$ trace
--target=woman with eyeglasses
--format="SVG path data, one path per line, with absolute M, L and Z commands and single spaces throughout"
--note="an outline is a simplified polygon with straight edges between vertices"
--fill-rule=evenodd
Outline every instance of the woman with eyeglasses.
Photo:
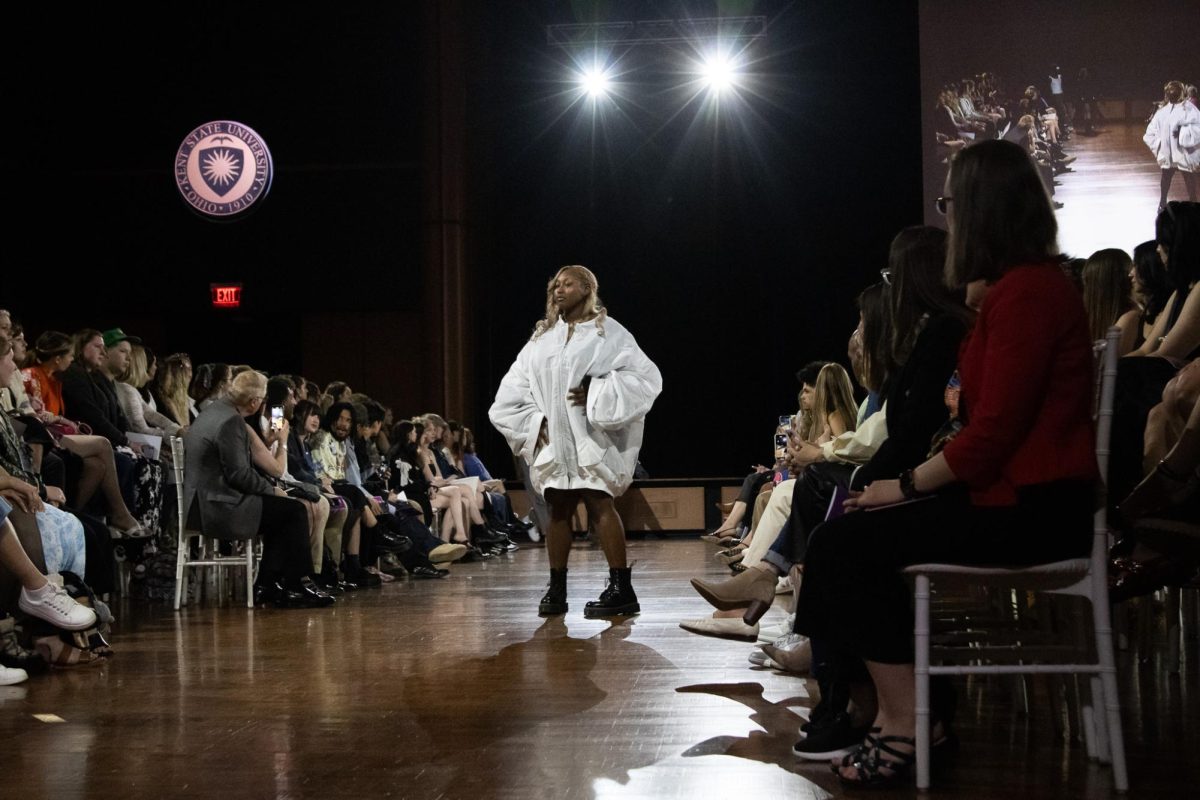
M 899 572 L 906 565 L 931 562 L 986 565 L 1028 565 L 1084 556 L 1090 550 L 1097 470 L 1092 419 L 1093 353 L 1082 297 L 1058 267 L 1056 218 L 1035 166 L 1019 145 L 991 140 L 962 150 L 952 161 L 948 178 L 946 285 L 965 292 L 978 317 L 959 352 L 960 385 L 953 402 L 961 427 L 935 455 L 897 475 L 879 475 L 846 502 L 847 514 L 817 527 L 810 538 L 798 601 L 796 631 L 826 644 L 842 675 L 848 676 L 855 707 L 865 710 L 861 744 L 833 763 L 834 771 L 848 784 L 888 785 L 906 781 L 915 757 L 915 711 L 911 590 Z M 933 741 L 945 735 L 945 721 L 935 719 Z

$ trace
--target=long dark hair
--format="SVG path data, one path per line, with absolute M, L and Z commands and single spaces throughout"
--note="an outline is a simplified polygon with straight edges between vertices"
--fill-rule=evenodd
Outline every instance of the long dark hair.
M 891 242 L 888 262 L 891 273 L 890 303 L 892 334 L 890 344 L 892 364 L 902 366 L 906 363 L 921 329 L 921 320 L 926 316 L 948 315 L 959 319 L 965 327 L 969 322 L 970 314 L 957 292 L 949 289 L 943 279 L 943 271 L 946 261 L 947 234 L 940 229 L 927 226 L 914 226 L 902 230 Z
M 1188 286 L 1200 278 L 1200 203 L 1194 202 L 1171 201 L 1156 218 L 1156 242 L 1162 246 L 1167 254 L 1166 273 L 1173 289 L 1185 293 Z
M 316 415 L 319 419 L 322 415 L 320 406 L 312 400 L 305 399 L 297 402 L 293 410 L 292 423 L 292 430 L 302 442 L 307 436 L 305 429 L 308 417 Z
M 866 390 L 878 393 L 882 391 L 893 368 L 891 352 L 891 330 L 889 288 L 881 281 L 870 286 L 859 295 L 857 304 L 862 316 L 862 340 L 863 362 L 862 374 L 857 376 Z
M 1159 314 L 1164 310 L 1172 292 L 1172 287 L 1164 265 L 1157 251 L 1157 242 L 1151 239 L 1136 246 L 1133 255 L 1133 267 L 1139 283 L 1143 286 L 1144 312 L 1147 321 L 1153 323 Z
M 956 288 L 981 279 L 993 282 L 1017 265 L 1046 262 L 1057 252 L 1057 224 L 1050 201 L 1036 167 L 1024 149 L 1013 143 L 1002 140 L 989 140 L 962 149 L 951 161 L 949 180 L 951 211 L 944 281 L 951 287 Z
M 390 435 L 392 446 L 389 456 L 392 461 L 398 456 L 411 465 L 419 465 L 416 441 L 408 442 L 408 436 L 417 426 L 410 420 L 400 420 L 393 425 Z
M 326 431 L 332 433 L 332 426 L 338 419 L 343 411 L 349 411 L 351 418 L 351 424 L 350 439 L 355 438 L 355 431 L 353 426 L 357 424 L 359 416 L 353 404 L 346 402 L 335 402 L 326 411 L 322 420 L 321 428 Z

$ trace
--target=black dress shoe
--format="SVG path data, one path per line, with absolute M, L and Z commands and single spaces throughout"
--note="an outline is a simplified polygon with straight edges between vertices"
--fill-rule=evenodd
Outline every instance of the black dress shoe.
M 395 534 L 389 531 L 383 531 L 377 530 L 375 533 L 375 543 L 376 549 L 383 553 L 405 553 L 412 549 L 413 543 L 409 537 Z
M 282 584 L 274 582 L 256 583 L 254 589 L 254 601 L 256 606 L 277 605 L 279 596 L 282 589 Z
M 315 584 L 303 580 L 300 584 L 285 588 L 288 593 L 287 599 L 290 606 L 294 607 L 313 608 L 326 607 L 335 604 L 335 598 L 318 588 Z
M 413 567 L 410 571 L 410 576 L 417 578 L 428 578 L 437 579 L 444 578 L 448 573 L 431 566 L 421 565 Z
M 340 590 L 344 592 L 348 592 L 357 591 L 360 587 L 356 584 L 348 580 L 342 579 L 338 579 L 337 585 Z

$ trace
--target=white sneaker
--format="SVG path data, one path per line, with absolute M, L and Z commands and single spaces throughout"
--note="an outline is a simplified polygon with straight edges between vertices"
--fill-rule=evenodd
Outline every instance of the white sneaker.
M 761 626 L 757 641 L 761 644 L 770 643 L 774 641 L 789 632 L 781 624 L 762 627 Z
M 0 666 L 0 686 L 5 686 L 12 685 L 23 682 L 28 679 L 28 675 L 24 669 Z
M 24 613 L 43 620 L 59 628 L 73 631 L 86 629 L 96 624 L 96 616 L 93 610 L 78 603 L 61 587 L 52 581 L 48 581 L 47 585 L 41 589 L 31 592 L 23 588 L 20 593 L 18 606 Z
M 778 579 L 775 591 L 776 595 L 792 593 L 793 588 L 789 579 L 787 576 L 782 576 Z

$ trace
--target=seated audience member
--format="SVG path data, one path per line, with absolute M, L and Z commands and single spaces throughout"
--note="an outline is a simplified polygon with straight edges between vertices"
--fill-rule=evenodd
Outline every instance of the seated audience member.
M 191 381 L 187 386 L 187 398 L 192 408 L 196 409 L 196 414 L 202 411 L 214 401 L 227 396 L 232 379 L 230 367 L 226 364 L 215 363 L 201 365 L 197 368 Z
M 60 375 L 74 360 L 74 346 L 70 337 L 58 332 L 47 332 L 38 338 L 34 353 L 34 363 L 22 373 L 26 385 L 32 388 L 31 397 L 40 409 L 39 416 L 58 433 L 58 457 L 67 461 L 77 459 L 66 471 L 77 478 L 72 484 L 63 486 L 74 509 L 87 509 L 98 491 L 103 495 L 113 536 L 117 538 L 137 538 L 147 534 L 127 507 L 122 494 L 112 444 L 101 436 L 79 434 L 76 424 L 65 417 Z
M 326 411 L 321 430 L 312 435 L 311 453 L 319 475 L 329 479 L 332 490 L 346 501 L 350 510 L 349 521 L 362 521 L 357 536 L 349 530 L 343 538 L 348 542 L 344 571 L 348 580 L 363 585 L 379 585 L 378 575 L 369 577 L 363 562 L 373 563 L 379 553 L 390 552 L 396 553 L 407 570 L 416 577 L 434 578 L 442 576 L 415 547 L 410 538 L 389 528 L 393 521 L 386 516 L 380 504 L 362 489 L 356 459 L 353 454 L 351 438 L 355 429 L 355 413 L 350 403 L 335 403 Z M 351 552 L 350 547 L 359 543 L 360 552 Z
M 439 532 L 443 541 L 470 547 L 470 529 L 464 522 L 464 505 L 458 494 L 449 490 L 443 491 L 428 480 L 426 472 L 423 468 L 424 461 L 419 449 L 425 435 L 424 425 L 407 420 L 403 420 L 395 424 L 391 438 L 394 444 L 388 455 L 389 477 L 389 488 L 394 492 L 403 492 L 408 499 L 418 503 L 421 507 L 426 523 L 432 525 L 435 511 L 443 511 L 443 516 Z M 471 558 L 491 558 L 492 552 L 471 549 Z
M 176 353 L 165 358 L 158 370 L 151 391 L 157 410 L 169 418 L 181 428 L 186 428 L 202 409 L 194 404 L 189 394 L 189 388 L 193 380 L 193 369 L 190 358 L 186 354 Z
M 927 562 L 1021 565 L 1081 557 L 1090 552 L 1096 473 L 1093 424 L 1093 356 L 1083 301 L 1055 263 L 1057 222 L 1029 155 L 1009 142 L 980 142 L 955 156 L 947 181 L 949 239 L 946 280 L 954 287 L 966 286 L 969 305 L 979 310 L 977 319 L 960 352 L 961 387 L 956 416 L 964 425 L 937 455 L 895 477 L 881 476 L 846 503 L 849 513 L 818 526 L 808 544 L 795 629 L 826 649 L 841 675 L 850 677 L 856 720 L 864 737 L 858 749 L 833 765 L 846 783 L 880 785 L 904 781 L 913 761 L 915 716 L 911 590 L 898 571 L 908 564 Z M 936 742 L 947 720 L 938 719 L 933 734 Z
M 321 582 L 322 573 L 332 577 L 336 574 L 336 565 L 331 565 L 328 572 L 324 571 L 323 556 L 327 526 L 330 521 L 332 511 L 329 501 L 323 496 L 318 482 L 300 483 L 288 470 L 289 454 L 290 424 L 286 418 L 280 418 L 277 425 L 260 412 L 247 421 L 250 432 L 251 458 L 257 470 L 272 483 L 286 492 L 291 498 L 304 505 L 309 526 L 309 540 L 312 569 L 310 576 L 312 581 L 327 591 L 339 591 L 338 581 Z M 269 380 L 266 385 L 267 401 L 275 400 L 282 404 L 286 399 L 278 396 L 279 387 L 275 386 L 276 396 L 272 398 L 272 386 Z M 346 520 L 345 505 L 340 509 L 339 530 Z M 259 420 L 265 420 L 267 425 L 258 425 Z M 267 410 L 267 402 L 261 408 Z M 340 534 L 337 539 L 340 545 Z
M 129 432 L 162 437 L 165 449 L 168 438 L 177 435 L 182 427 L 172 419 L 149 407 L 141 392 L 149 380 L 146 351 L 141 345 L 134 344 L 126 348 L 118 347 L 108 362 L 117 380 L 114 386 L 121 409 L 130 426 Z
M 1130 275 L 1134 300 L 1140 314 L 1137 332 L 1133 347 L 1137 349 L 1142 347 L 1151 333 L 1159 315 L 1166 307 L 1171 296 L 1172 290 L 1163 262 L 1158 253 L 1157 244 L 1153 239 L 1138 245 L 1134 248 L 1133 265 Z
M 1113 248 L 1096 251 L 1086 261 L 1082 275 L 1084 304 L 1088 314 L 1090 334 L 1094 340 L 1104 339 L 1110 327 L 1115 326 L 1122 329 L 1118 353 L 1123 355 L 1133 350 L 1138 337 L 1140 311 L 1134 306 L 1131 280 L 1132 260 L 1123 250 Z
M 488 520 L 489 528 L 502 532 L 506 535 L 523 533 L 527 528 L 516 525 L 515 517 L 512 515 L 502 482 L 489 478 L 485 480 L 478 474 L 471 475 L 467 470 L 465 462 L 464 440 L 468 430 L 457 420 L 448 420 L 446 430 L 443 435 L 443 451 L 456 472 L 463 478 L 479 481 L 478 486 L 484 500 L 483 511 Z M 475 457 L 477 470 L 482 468 L 482 463 Z M 519 549 L 514 546 L 506 549 L 512 550 Z
M 799 469 L 786 526 L 774 538 L 763 563 L 725 583 L 713 585 L 692 581 L 705 598 L 723 600 L 726 607 L 747 609 L 745 620 L 752 625 L 773 602 L 776 579 L 804 561 L 809 535 L 823 519 L 836 487 L 861 487 L 883 477 L 913 468 L 926 459 L 932 438 L 947 421 L 944 393 L 954 373 L 960 343 L 970 322 L 970 314 L 956 294 L 945 287 L 946 233 L 931 227 L 913 227 L 901 232 L 893 241 L 884 275 L 889 282 L 887 315 L 864 315 L 864 353 L 871 353 L 870 362 L 883 370 L 875 380 L 883 380 L 885 401 L 881 414 L 882 438 L 871 452 L 871 444 L 879 438 L 872 425 L 861 443 L 851 438 L 843 444 L 863 465 L 855 470 L 851 464 L 824 465 L 826 448 L 794 442 L 789 450 Z M 880 316 L 891 324 L 882 337 L 874 329 Z
M 229 397 L 214 401 L 191 425 L 185 437 L 186 462 L 184 501 L 189 526 L 224 540 L 245 540 L 258 535 L 264 544 L 256 587 L 261 600 L 282 607 L 318 607 L 332 605 L 335 599 L 311 583 L 306 577 L 311 567 L 308 518 L 303 505 L 266 480 L 253 466 L 249 432 L 244 418 L 256 415 L 265 395 L 265 378 L 251 371 L 233 383 Z
M 47 423 L 65 422 L 61 380 L 59 376 L 70 364 L 74 357 L 72 339 L 65 334 L 55 331 L 47 331 L 37 338 L 32 355 L 32 363 L 20 372 L 25 388 L 35 409 Z
M 7 384 L 0 387 L 0 410 L 17 415 L 35 415 L 36 410 L 26 390 L 20 372 L 15 372 Z M 28 350 L 24 335 L 23 325 L 10 319 L 8 337 L 13 350 L 14 361 L 18 370 L 26 365 Z
M 86 571 L 86 558 L 84 528 L 77 518 L 60 509 L 66 504 L 66 496 L 58 487 L 46 485 L 40 474 L 29 468 L 24 444 L 14 429 L 7 414 L 0 413 L 0 493 L 14 497 L 20 509 L 37 514 L 37 525 L 41 538 L 47 569 L 51 572 L 71 571 L 83 577 Z M 10 341 L 0 334 L 0 384 L 6 385 L 17 372 Z
M 1196 360 L 1179 372 L 1164 391 L 1163 402 L 1151 410 L 1147 427 L 1146 476 L 1120 506 L 1120 523 L 1138 531 L 1138 543 L 1130 558 L 1115 560 L 1110 576 L 1110 597 L 1115 602 L 1156 591 L 1165 586 L 1176 586 L 1195 581 L 1200 563 L 1195 547 L 1194 530 L 1200 519 L 1200 360 Z
M 773 470 L 760 464 L 755 466 L 753 471 L 746 477 L 729 513 L 721 525 L 709 535 L 719 537 L 736 535 L 748 509 L 752 506 L 760 492 L 773 478 Z M 811 398 L 820 371 L 828 362 L 819 361 L 809 363 L 797 372 L 796 378 L 801 385 L 800 403 L 803 404 L 805 395 Z
M 1143 477 L 1141 469 L 1145 428 L 1149 410 L 1161 401 L 1164 388 L 1181 366 L 1200 355 L 1200 256 L 1200 203 L 1170 202 L 1156 220 L 1156 240 L 1172 291 L 1165 308 L 1159 315 L 1146 341 L 1121 360 L 1114 402 L 1111 456 L 1109 466 L 1109 503 L 1114 504 L 1129 493 Z
M 330 397 L 332 403 L 338 403 L 349 402 L 350 398 L 353 393 L 351 389 L 346 383 L 339 381 L 334 381 L 327 385 L 324 393 Z
M 448 470 L 453 470 L 440 446 L 447 426 L 444 419 L 437 414 L 427 413 L 420 418 L 423 424 L 423 433 L 417 444 L 417 452 L 425 479 L 431 485 L 438 489 L 439 494 L 445 494 L 461 502 L 464 521 L 471 526 L 471 543 L 481 551 L 499 552 L 507 549 L 512 543 L 504 532 L 490 529 L 483 515 L 483 496 L 477 489 L 477 481 L 459 481 L 456 471 L 443 472 L 441 464 L 445 463 Z
M 18 608 L 25 613 L 64 630 L 75 631 L 84 630 L 96 624 L 96 615 L 92 610 L 79 604 L 59 585 L 47 579 L 32 562 L 22 546 L 10 518 L 16 509 L 33 515 L 40 512 L 42 500 L 25 484 L 20 486 L 0 488 L 0 568 L 12 575 L 21 586 L 17 603 Z

